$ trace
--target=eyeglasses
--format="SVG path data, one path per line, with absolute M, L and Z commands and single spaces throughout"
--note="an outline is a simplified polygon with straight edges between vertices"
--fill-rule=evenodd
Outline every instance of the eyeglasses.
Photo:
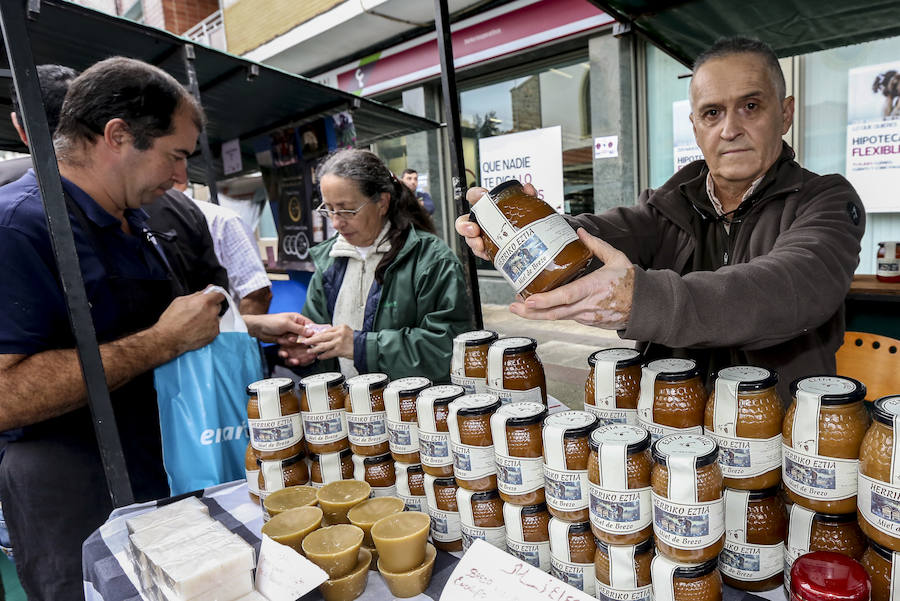
M 340 217 L 347 220 L 353 219 L 365 206 L 374 200 L 369 199 L 359 207 L 351 210 L 349 209 L 331 210 L 323 201 L 319 206 L 315 208 L 316 212 L 326 217 L 331 218 Z

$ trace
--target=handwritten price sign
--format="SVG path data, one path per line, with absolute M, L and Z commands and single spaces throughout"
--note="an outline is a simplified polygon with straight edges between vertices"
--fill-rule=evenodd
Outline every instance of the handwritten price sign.
M 450 577 L 441 596 L 439 601 L 469 601 L 473 600 L 498 601 L 596 601 L 594 598 L 559 580 L 547 573 L 479 539 L 475 541 L 457 565 Z

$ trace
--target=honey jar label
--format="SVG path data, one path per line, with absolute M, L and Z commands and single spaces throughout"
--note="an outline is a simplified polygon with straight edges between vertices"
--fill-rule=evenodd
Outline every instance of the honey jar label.
M 347 380 L 346 384 L 352 413 L 361 414 L 371 413 L 374 411 L 370 389 L 372 384 L 387 383 L 387 375 L 380 373 L 373 373 L 360 375 Z
M 519 540 L 514 540 L 508 537 L 506 540 L 507 551 L 512 555 L 525 562 L 546 572 L 550 571 L 550 545 L 549 541 L 543 542 L 527 542 Z
M 699 503 L 684 503 L 672 502 L 658 494 L 652 493 L 654 533 L 656 537 L 672 547 L 686 550 L 701 549 L 716 543 L 725 532 L 724 503 L 722 499 Z
M 254 470 L 245 469 L 246 481 L 247 481 L 248 491 L 253 494 L 259 495 L 259 490 L 258 481 L 259 471 L 258 469 Z
M 802 452 L 783 444 L 783 483 L 794 493 L 815 500 L 837 500 L 846 499 L 857 495 L 857 479 L 859 461 L 854 459 L 841 459 Z
M 651 578 L 654 597 L 654 601 L 675 601 L 674 583 L 675 573 L 681 565 L 657 553 L 651 561 Z
M 343 479 L 343 465 L 340 451 L 334 453 L 326 453 L 318 455 L 320 476 L 323 481 L 317 485 L 320 487 L 331 482 L 339 481 Z M 312 481 L 310 483 L 316 486 Z
M 423 430 L 418 431 L 420 457 L 422 464 L 431 467 L 441 467 L 453 464 L 453 457 L 451 453 L 450 446 L 451 446 L 449 433 L 443 432 L 427 432 Z
M 388 419 L 389 448 L 392 453 L 399 454 L 409 454 L 419 452 L 419 447 L 418 428 L 416 423 L 410 422 L 395 421 L 391 419 Z
M 410 511 L 416 511 L 428 513 L 427 508 L 426 497 L 422 496 L 415 496 L 405 495 L 398 492 L 398 497 L 404 501 L 405 505 L 405 510 Z
M 269 379 L 258 382 L 256 387 L 258 411 L 260 419 L 272 419 L 282 417 L 280 393 L 279 394 L 280 382 L 280 378 L 278 379 Z
M 340 377 L 340 374 L 334 373 L 324 373 L 305 378 L 300 382 L 303 386 L 309 411 L 316 413 L 326 412 L 331 409 L 328 391 L 328 383 Z
M 368 413 L 354 413 L 346 413 L 346 419 L 348 427 L 348 436 L 351 443 L 358 446 L 369 446 L 381 444 L 389 440 L 387 429 L 386 412 Z
M 896 278 L 900 275 L 900 259 L 897 258 L 897 242 L 883 242 L 884 252 L 884 257 L 878 257 L 876 261 L 877 265 L 876 275 L 881 277 Z
M 396 485 L 392 485 L 387 487 L 371 487 L 371 497 L 397 497 L 397 489 Z
M 638 575 L 635 568 L 635 553 L 636 547 L 632 545 L 612 545 L 605 548 L 608 552 L 608 572 L 609 586 L 597 580 L 596 586 L 597 590 L 595 596 L 599 599 L 609 599 L 617 601 L 639 601 L 650 597 L 652 590 L 650 585 L 638 587 Z
M 451 373 L 450 379 L 453 384 L 461 386 L 465 390 L 465 394 L 479 394 L 489 392 L 484 378 L 468 377 Z
M 815 514 L 814 512 L 795 503 L 791 506 L 789 515 L 788 534 L 784 548 L 784 572 L 786 588 L 790 591 L 790 571 L 793 564 L 800 556 L 810 552 L 810 541 Z
M 429 503 L 428 506 L 428 512 L 431 518 L 431 535 L 433 539 L 438 542 L 453 542 L 461 539 L 461 526 L 460 517 L 458 512 L 449 512 L 438 509 Z
M 493 446 L 486 447 L 466 445 L 451 441 L 451 449 L 453 456 L 454 476 L 459 479 L 470 480 L 489 476 L 496 473 L 496 466 Z
M 551 554 L 551 567 L 550 572 L 552 576 L 589 595 L 593 596 L 595 591 L 596 576 L 595 575 L 595 568 L 593 563 L 583 564 L 565 561 Z
M 346 413 L 344 409 L 319 413 L 301 412 L 306 439 L 309 443 L 318 444 L 328 444 L 348 437 Z
M 714 439 L 719 445 L 720 449 L 718 460 L 724 477 L 733 478 L 744 478 L 758 476 L 782 466 L 782 434 L 766 439 L 756 439 L 727 437 L 707 430 L 706 435 Z
M 285 486 L 283 469 L 281 460 L 261 462 L 260 470 L 263 480 L 264 489 L 267 494 L 284 488 Z
M 892 562 L 891 571 L 889 576 L 890 592 L 889 601 L 900 601 L 900 553 L 894 552 L 892 554 Z
M 543 403 L 543 398 L 540 387 L 536 387 L 526 390 L 513 390 L 501 388 L 495 388 L 488 386 L 487 391 L 492 394 L 497 396 L 503 405 L 519 402 L 534 402 Z
M 859 472 L 858 479 L 858 490 L 857 507 L 862 517 L 873 527 L 891 536 L 900 537 L 900 487 L 886 484 L 882 481 L 873 479 Z
M 303 431 L 300 414 L 293 415 L 271 419 L 248 419 L 248 427 L 251 446 L 258 451 L 276 451 L 288 448 L 296 444 L 303 439 Z
M 608 410 L 616 408 L 616 397 L 615 384 L 616 368 L 619 357 L 616 356 L 604 358 L 595 354 L 596 360 L 593 369 L 594 383 L 594 393 L 593 404 L 595 408 Z
M 461 529 L 463 552 L 467 551 L 474 541 L 479 539 L 484 540 L 495 547 L 506 552 L 506 536 L 504 526 L 485 528 L 474 526 L 470 526 L 461 522 Z
M 549 506 L 560 511 L 575 511 L 584 509 L 589 506 L 589 483 L 586 470 L 555 470 L 544 463 L 545 493 L 546 501 Z
M 487 194 L 471 207 L 481 229 L 494 243 L 499 249 L 494 258 L 494 266 L 509 282 L 517 292 L 521 292 L 551 262 L 556 258 L 566 245 L 578 239 L 576 233 L 560 214 L 556 214 L 537 220 L 518 230 L 513 226 Z
M 595 592 L 594 596 L 600 601 L 651 601 L 653 591 L 652 584 L 634 589 L 621 589 L 613 588 L 604 584 L 598 580 L 595 584 Z
M 593 525 L 605 532 L 612 534 L 627 534 L 637 532 L 644 529 L 651 523 L 652 515 L 652 488 L 632 489 L 625 492 L 605 489 L 592 483 L 589 485 L 590 503 L 590 520 Z
M 639 418 L 639 425 L 650 433 L 651 439 L 651 445 L 664 436 L 672 434 L 703 434 L 703 430 L 702 426 L 695 426 L 687 428 L 676 428 L 662 425 L 650 422 L 646 422 Z
M 638 425 L 638 414 L 636 409 L 607 409 L 599 408 L 593 405 L 585 404 L 583 409 L 597 418 L 599 426 L 618 424 Z
M 504 494 L 519 495 L 536 491 L 544 486 L 543 462 L 541 457 L 533 458 L 525 458 L 506 456 L 495 454 L 498 488 Z
M 719 557 L 719 566 L 721 573 L 740 581 L 761 581 L 779 574 L 784 569 L 784 548 L 783 544 L 765 545 L 759 545 L 735 542 L 726 538 L 725 546 Z

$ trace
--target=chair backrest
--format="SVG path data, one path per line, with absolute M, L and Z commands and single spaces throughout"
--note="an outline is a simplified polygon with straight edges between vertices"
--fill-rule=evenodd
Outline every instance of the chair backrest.
M 864 383 L 867 388 L 867 400 L 873 401 L 880 397 L 893 394 L 900 394 L 900 341 L 892 338 L 862 332 L 846 331 L 844 338 L 844 342 L 836 354 L 837 374 L 854 378 Z

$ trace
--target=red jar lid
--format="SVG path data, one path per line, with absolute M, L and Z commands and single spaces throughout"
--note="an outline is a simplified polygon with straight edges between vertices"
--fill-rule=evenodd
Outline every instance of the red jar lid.
M 802 556 L 794 562 L 791 572 L 791 601 L 866 601 L 870 600 L 871 586 L 870 579 L 864 568 L 856 560 L 834 552 L 816 551 Z

